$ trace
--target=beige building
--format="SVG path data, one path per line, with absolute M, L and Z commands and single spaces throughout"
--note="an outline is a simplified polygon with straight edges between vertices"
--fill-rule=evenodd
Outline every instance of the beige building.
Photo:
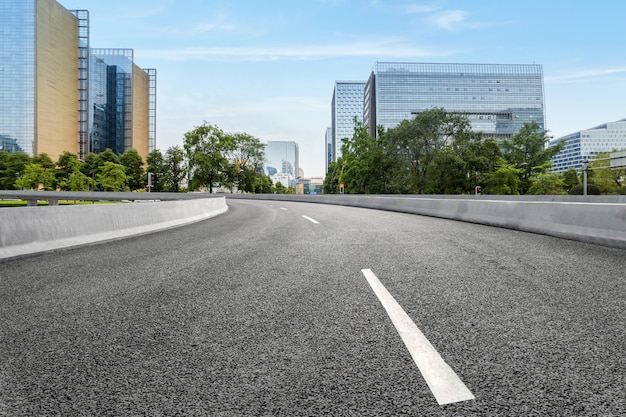
M 108 147 L 118 154 L 134 147 L 145 160 L 149 152 L 156 148 L 156 69 L 145 70 L 136 65 L 129 49 L 106 49 L 103 57 L 96 55 L 90 47 L 89 32 L 89 12 L 85 10 L 69 11 L 55 0 L 0 0 L 0 25 L 7 35 L 0 45 L 0 149 L 11 152 L 22 151 L 32 156 L 46 152 L 54 161 L 66 150 L 82 158 L 89 152 L 99 153 Z M 117 71 L 116 77 L 110 77 L 112 71 Z

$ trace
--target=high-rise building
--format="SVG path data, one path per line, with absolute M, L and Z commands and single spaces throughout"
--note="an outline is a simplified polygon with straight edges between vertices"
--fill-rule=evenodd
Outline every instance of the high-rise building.
M 89 13 L 85 10 L 68 11 L 55 0 L 0 0 L 0 135 L 5 150 L 22 151 L 32 156 L 45 152 L 54 160 L 66 150 L 83 158 L 89 151 L 98 152 L 103 151 L 102 144 L 107 143 L 117 154 L 133 147 L 145 158 L 150 150 L 155 149 L 156 70 L 142 70 L 130 60 L 130 65 L 111 62 L 91 53 L 89 35 Z M 130 70 L 130 80 L 124 76 Z M 108 101 L 113 96 L 115 101 Z
M 555 146 L 562 141 L 564 141 L 564 149 L 552 158 L 552 172 L 562 172 L 574 167 L 579 173 L 583 167 L 583 161 L 591 160 L 601 153 L 624 150 L 626 149 L 626 118 L 615 122 L 610 122 L 588 129 L 576 132 L 550 141 L 549 147 Z
M 543 74 L 541 65 L 422 63 L 376 62 L 364 90 L 363 123 L 374 138 L 377 134 L 377 125 L 387 129 L 395 127 L 403 120 L 411 119 L 423 111 L 437 107 L 467 116 L 471 124 L 472 130 L 482 132 L 485 137 L 508 138 L 516 134 L 525 122 L 536 122 L 543 130 L 545 120 Z
M 332 127 L 332 161 L 336 161 L 341 155 L 342 138 L 352 138 L 354 132 L 355 120 L 362 123 L 363 111 L 363 102 L 365 83 L 364 81 L 336 81 L 334 88 L 331 107 Z
M 327 127 L 325 137 L 325 172 L 327 172 L 329 165 L 333 162 L 334 158 L 334 154 L 332 134 L 332 127 Z
M 264 170 L 265 174 L 273 178 L 274 182 L 281 182 L 285 187 L 295 186 L 297 178 L 300 174 L 299 159 L 299 148 L 297 143 L 293 141 L 268 141 L 265 150 L 265 159 Z

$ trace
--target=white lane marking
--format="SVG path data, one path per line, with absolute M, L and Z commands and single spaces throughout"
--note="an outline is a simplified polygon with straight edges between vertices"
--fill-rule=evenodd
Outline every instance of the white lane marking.
M 312 218 L 305 215 L 301 216 L 306 219 L 315 224 L 319 224 L 319 222 Z
M 363 269 L 362 272 L 391 319 L 399 334 L 439 405 L 471 400 L 476 399 L 456 374 L 446 363 L 420 330 L 373 273 L 370 269 Z
M 281 206 L 280 210 L 286 211 L 289 209 L 282 207 Z

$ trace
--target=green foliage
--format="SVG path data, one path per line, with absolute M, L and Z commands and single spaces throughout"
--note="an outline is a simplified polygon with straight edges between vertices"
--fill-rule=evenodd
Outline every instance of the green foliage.
M 538 173 L 533 175 L 530 179 L 531 185 L 527 193 L 531 195 L 552 195 L 567 194 L 566 190 L 567 186 L 561 174 L 545 172 L 546 173 Z
M 228 135 L 233 145 L 227 154 L 227 158 L 230 164 L 226 177 L 226 182 L 230 184 L 232 189 L 235 185 L 239 191 L 248 192 L 253 192 L 255 187 L 255 179 L 262 167 L 265 156 L 264 151 L 265 147 L 261 141 L 253 136 L 246 133 L 236 133 Z
M 582 184 L 577 184 L 570 189 L 569 194 L 572 195 L 584 195 L 584 185 Z M 599 195 L 601 194 L 600 190 L 596 185 L 592 184 L 588 184 L 587 187 L 587 195 Z
M 128 177 L 125 172 L 125 166 L 108 161 L 100 166 L 100 171 L 96 176 L 97 183 L 101 186 L 104 191 L 126 191 Z
M 0 151 L 0 189 L 11 190 L 16 190 L 15 182 L 25 173 L 25 166 L 31 162 L 30 156 L 25 153 L 20 152 L 14 153 L 9 153 L 5 151 Z
M 588 163 L 588 182 L 597 186 L 601 194 L 622 194 L 622 180 L 626 175 L 626 169 L 622 168 L 618 169 L 611 169 L 610 164 L 610 153 L 606 152 L 597 155 L 595 159 Z
M 234 149 L 234 144 L 231 137 L 227 135 L 220 129 L 205 122 L 203 125 L 197 127 L 193 130 L 184 134 L 184 148 L 188 163 L 188 171 L 190 188 L 194 189 L 205 188 L 212 192 L 212 188 L 226 178 L 226 174 L 229 168 L 229 163 L 226 154 Z
M 24 168 L 24 172 L 15 182 L 15 188 L 23 190 L 39 190 L 41 186 L 45 190 L 52 190 L 55 180 L 54 174 L 51 168 L 45 168 L 37 163 L 27 163 Z
M 139 154 L 136 149 L 132 148 L 127 150 L 118 158 L 119 164 L 124 167 L 127 178 L 127 185 L 130 190 L 135 190 L 144 189 L 146 182 L 146 178 L 144 168 L 144 162 L 142 158 Z
M 550 162 L 553 156 L 560 152 L 564 145 L 563 141 L 556 146 L 549 148 L 545 147 L 549 141 L 548 131 L 543 131 L 535 121 L 531 123 L 524 123 L 520 131 L 509 140 L 504 140 L 502 144 L 504 158 L 512 165 L 518 168 L 522 169 L 520 177 L 519 193 L 525 194 L 531 186 L 531 178 L 533 174 L 545 172 L 546 164 Z
M 146 173 L 154 173 L 156 178 L 155 184 L 152 184 L 151 191 L 156 192 L 166 191 L 166 185 L 165 180 L 167 169 L 164 157 L 160 150 L 156 149 L 148 154 L 146 162 L 147 162 L 147 166 Z M 144 174 L 144 184 L 147 185 L 147 176 L 148 175 Z
M 255 177 L 254 188 L 254 193 L 261 193 L 268 194 L 273 192 L 272 183 L 271 178 L 267 175 L 258 175 Z
M 67 179 L 63 179 L 60 185 L 64 190 L 75 191 L 88 191 L 93 184 L 92 179 L 84 174 L 80 171 L 76 170 L 69 175 Z
M 185 164 L 185 157 L 184 150 L 178 146 L 172 146 L 166 151 L 165 160 L 165 171 L 163 174 L 163 186 L 166 191 L 175 192 L 180 192 L 181 190 L 180 186 L 187 174 L 187 170 Z
M 567 192 L 569 193 L 572 188 L 580 183 L 580 182 L 577 171 L 573 168 L 571 168 L 563 172 L 563 179 L 566 189 Z
M 520 177 L 524 171 L 522 168 L 517 168 L 512 164 L 508 163 L 505 159 L 501 158 L 496 162 L 494 168 L 496 169 L 492 172 L 486 173 L 484 181 L 485 186 L 483 190 L 484 194 L 515 195 L 519 195 L 519 186 L 521 181 Z

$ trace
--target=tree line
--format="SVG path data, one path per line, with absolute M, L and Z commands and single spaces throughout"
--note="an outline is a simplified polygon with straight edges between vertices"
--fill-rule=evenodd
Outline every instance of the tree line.
M 461 114 L 447 112 L 441 108 L 434 108 L 418 114 L 414 119 L 402 121 L 398 126 L 385 130 L 379 127 L 377 138 L 373 138 L 367 129 L 355 119 L 355 127 L 353 137 L 342 139 L 341 156 L 329 166 L 324 182 L 324 193 L 338 193 L 342 191 L 350 193 L 381 194 L 385 193 L 402 194 L 408 193 L 431 194 L 472 194 L 477 191 L 488 194 L 514 195 L 533 194 L 582 194 L 581 178 L 574 168 L 560 174 L 551 172 L 551 158 L 563 149 L 563 142 L 551 148 L 546 147 L 550 137 L 536 122 L 525 123 L 517 134 L 500 142 L 493 138 L 483 138 L 482 133 L 472 131 L 468 118 Z M 624 177 L 624 171 L 601 172 L 603 167 L 591 171 L 588 179 L 592 192 L 596 186 L 599 192 L 620 192 L 621 183 L 614 178 Z M 608 175 L 614 182 L 602 179 Z
M 151 190 L 166 192 L 185 192 L 191 190 L 204 190 L 210 192 L 216 187 L 254 193 L 294 193 L 294 189 L 272 184 L 271 178 L 263 173 L 264 155 L 264 146 L 259 139 L 246 133 L 226 133 L 216 126 L 205 123 L 184 134 L 183 146 L 171 146 L 164 154 L 159 150 L 150 151 L 145 162 L 135 149 L 130 149 L 118 156 L 110 148 L 98 154 L 88 153 L 83 160 L 75 154 L 66 151 L 54 162 L 45 152 L 32 157 L 24 153 L 10 153 L 0 150 L 0 189 L 11 190 L 20 189 L 82 191 L 96 190 L 101 191 L 144 191 L 148 183 L 148 173 L 155 174 Z

